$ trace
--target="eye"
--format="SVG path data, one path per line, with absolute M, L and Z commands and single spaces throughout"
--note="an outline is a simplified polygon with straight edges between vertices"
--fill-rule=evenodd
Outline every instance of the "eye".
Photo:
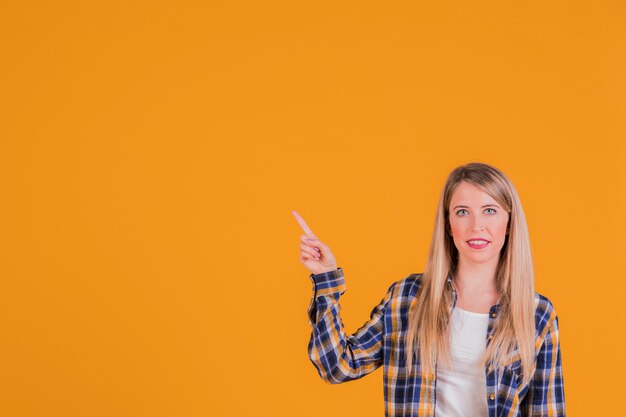
M 468 210 L 465 209 L 459 209 L 456 213 L 458 216 L 461 212 L 466 211 Z M 491 208 L 487 208 L 486 210 L 485 208 L 485 211 L 490 210 L 492 210 L 494 214 L 495 213 L 498 212 L 495 209 Z

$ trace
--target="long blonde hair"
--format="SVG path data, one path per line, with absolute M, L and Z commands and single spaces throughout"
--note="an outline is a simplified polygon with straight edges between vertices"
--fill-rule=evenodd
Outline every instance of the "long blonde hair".
M 459 184 L 463 181 L 473 184 L 495 199 L 509 214 L 508 233 L 501 251 L 496 274 L 496 285 L 500 295 L 498 315 L 493 328 L 493 338 L 480 361 L 480 365 L 501 368 L 516 359 L 521 359 L 523 378 L 522 384 L 529 382 L 534 370 L 535 342 L 534 312 L 535 308 L 534 275 L 526 220 L 518 194 L 512 183 L 504 173 L 492 166 L 483 163 L 473 162 L 456 168 L 449 175 L 441 193 L 436 214 L 435 225 L 427 262 L 421 278 L 421 285 L 409 313 L 406 341 L 407 365 L 409 372 L 415 356 L 422 365 L 422 371 L 432 377 L 438 358 L 451 367 L 449 322 L 454 291 L 447 283 L 448 274 L 454 274 L 458 263 L 458 251 L 450 234 L 449 209 L 452 195 Z M 511 357 L 517 343 L 519 356 Z

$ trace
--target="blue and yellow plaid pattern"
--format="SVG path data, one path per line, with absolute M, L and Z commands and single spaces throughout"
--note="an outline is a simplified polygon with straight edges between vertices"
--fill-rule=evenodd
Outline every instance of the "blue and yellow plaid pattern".
M 343 270 L 339 268 L 333 271 L 310 275 L 313 282 L 314 292 L 308 312 L 312 333 L 308 347 L 309 357 L 324 381 L 335 384 L 358 379 L 383 366 L 385 417 L 434 417 L 436 396 L 436 374 L 422 374 L 418 358 L 409 373 L 406 368 L 405 341 L 410 307 L 420 286 L 422 274 L 413 274 L 392 284 L 379 304 L 373 308 L 368 321 L 353 334 L 346 334 L 340 315 L 339 299 L 346 289 Z M 521 362 L 519 353 L 516 348 L 503 369 L 485 368 L 488 417 L 504 416 L 565 417 L 565 406 L 559 335 L 558 317 L 550 300 L 535 292 L 536 356 L 534 376 L 528 384 L 522 385 Z M 486 346 L 491 339 L 500 304 L 495 304 L 490 310 Z M 456 303 L 457 295 L 454 291 L 452 309 Z M 450 274 L 447 283 L 454 290 Z

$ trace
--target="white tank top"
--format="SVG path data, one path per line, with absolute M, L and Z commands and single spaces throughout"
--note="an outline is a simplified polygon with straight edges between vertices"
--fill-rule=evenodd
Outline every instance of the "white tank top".
M 482 314 L 466 311 L 455 307 L 452 312 L 451 319 L 451 354 L 453 369 L 446 368 L 441 362 L 437 366 L 435 417 L 488 417 L 485 368 L 477 364 L 486 348 L 486 340 L 489 317 L 487 313 Z

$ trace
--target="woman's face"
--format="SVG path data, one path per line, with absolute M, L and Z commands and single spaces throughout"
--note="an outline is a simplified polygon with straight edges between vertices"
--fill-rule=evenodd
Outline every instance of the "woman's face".
M 455 245 L 459 252 L 459 261 L 474 263 L 482 263 L 498 259 L 506 237 L 509 214 L 490 196 L 479 188 L 463 180 L 457 187 L 452 196 L 449 211 L 449 217 L 451 232 Z M 479 242 L 469 242 L 475 240 L 487 240 L 489 243 Z

